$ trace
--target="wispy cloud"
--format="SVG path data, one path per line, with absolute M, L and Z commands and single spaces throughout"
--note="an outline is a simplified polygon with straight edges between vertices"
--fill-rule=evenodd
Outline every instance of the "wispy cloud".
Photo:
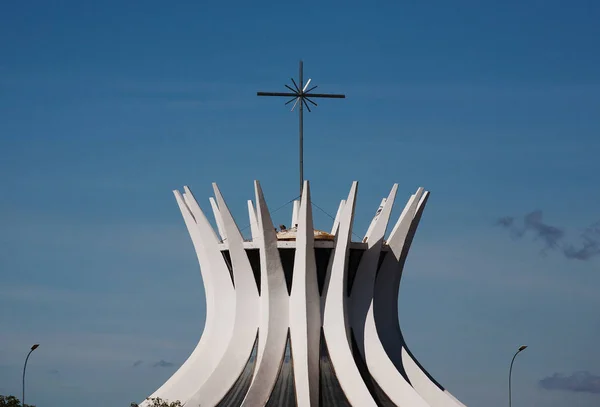
M 143 365 L 143 361 L 142 360 L 139 360 L 135 361 L 132 365 L 132 367 L 137 367 L 141 365 L 142 363 Z
M 152 367 L 157 368 L 157 367 L 160 368 L 170 367 L 174 366 L 174 363 L 165 361 L 166 360 L 160 360 L 152 365 Z
M 514 221 L 514 217 L 508 216 L 504 217 L 502 217 L 497 220 L 496 224 L 505 227 L 510 227 L 513 225 Z
M 551 376 L 544 378 L 539 381 L 539 385 L 543 388 L 549 390 L 561 390 L 575 392 L 583 392 L 600 394 L 600 376 L 597 376 L 587 371 L 583 371 L 579 372 L 576 372 L 568 376 L 559 373 L 555 373 Z
M 565 255 L 569 258 L 583 260 L 587 260 L 592 257 L 600 254 L 600 221 L 599 221 L 589 227 L 582 233 L 581 238 L 583 241 L 583 245 L 578 248 L 570 244 L 566 245 L 563 250 Z
M 541 241 L 543 244 L 542 254 L 546 254 L 550 250 L 559 252 L 567 258 L 586 261 L 600 254 L 600 221 L 593 224 L 587 228 L 580 236 L 580 242 L 568 238 L 563 228 L 546 223 L 543 219 L 543 212 L 540 210 L 536 210 L 525 215 L 522 220 L 521 224 L 518 224 L 517 219 L 511 216 L 505 216 L 497 219 L 496 225 L 509 230 L 513 238 L 518 239 L 522 238 L 526 235 L 533 236 L 534 240 Z

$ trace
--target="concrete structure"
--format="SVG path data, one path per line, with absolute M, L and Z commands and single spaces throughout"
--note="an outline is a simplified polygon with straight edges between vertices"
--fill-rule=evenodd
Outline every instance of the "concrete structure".
M 384 239 L 397 189 L 397 184 L 383 200 L 361 242 L 353 242 L 351 238 L 358 183 L 353 183 L 348 197 L 341 202 L 331 233 L 314 231 L 309 183 L 305 180 L 301 201 L 293 204 L 292 229 L 276 232 L 259 183 L 255 182 L 255 204 L 248 200 L 251 240 L 244 240 L 217 186 L 213 183 L 215 198 L 210 200 L 218 231 L 212 228 L 189 188 L 174 193 L 197 254 L 206 291 L 206 324 L 198 345 L 180 368 L 151 397 L 182 401 L 186 407 L 239 406 L 350 406 L 455 407 L 464 406 L 433 379 L 415 359 L 404 341 L 398 317 L 398 296 L 401 276 L 406 257 L 429 195 L 421 187 L 412 195 L 388 237 Z

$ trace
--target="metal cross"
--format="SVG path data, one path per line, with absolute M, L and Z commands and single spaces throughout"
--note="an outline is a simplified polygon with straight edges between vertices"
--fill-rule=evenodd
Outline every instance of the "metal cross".
M 284 86 L 292 92 L 257 92 L 257 96 L 270 96 L 291 97 L 291 99 L 285 103 L 287 105 L 293 101 L 292 112 L 299 103 L 299 140 L 300 182 L 300 195 L 302 194 L 302 190 L 304 178 L 303 173 L 303 107 L 305 106 L 310 113 L 311 111 L 308 102 L 317 107 L 317 104 L 310 98 L 345 98 L 345 95 L 341 94 L 330 94 L 310 93 L 318 87 L 316 86 L 307 89 L 311 81 L 309 78 L 305 85 L 303 79 L 303 63 L 302 59 L 299 63 L 299 84 L 292 78 L 291 78 L 294 87 L 286 85 Z

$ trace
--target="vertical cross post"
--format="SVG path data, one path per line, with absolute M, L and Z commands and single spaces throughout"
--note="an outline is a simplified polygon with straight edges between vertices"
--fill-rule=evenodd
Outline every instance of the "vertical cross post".
M 300 103 L 299 110 L 299 174 L 300 178 L 299 180 L 299 184 L 300 198 L 302 195 L 303 183 L 304 179 L 303 172 L 303 103 Z M 301 59 L 299 62 L 299 84 L 300 90 L 303 90 L 303 62 Z
M 298 85 L 292 77 L 293 87 L 286 85 L 284 86 L 292 92 L 257 92 L 257 96 L 267 96 L 290 97 L 291 99 L 284 104 L 294 103 L 292 110 L 299 104 L 299 157 L 300 197 L 302 194 L 302 190 L 304 178 L 303 151 L 303 111 L 304 107 L 311 112 L 308 102 L 317 107 L 317 103 L 310 99 L 315 98 L 345 98 L 344 94 L 324 94 L 310 93 L 318 86 L 314 86 L 307 90 L 308 86 L 312 80 L 310 78 L 304 85 L 303 70 L 303 60 L 299 61 L 299 80 Z

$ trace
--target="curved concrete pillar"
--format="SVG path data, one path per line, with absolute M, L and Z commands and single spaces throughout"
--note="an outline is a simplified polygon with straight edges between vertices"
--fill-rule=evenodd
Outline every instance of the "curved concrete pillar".
M 200 266 L 205 289 L 206 307 L 206 313 L 205 326 L 201 337 L 197 345 L 189 357 L 175 373 L 159 388 L 149 397 L 170 400 L 187 400 L 211 375 L 225 352 L 228 342 L 232 335 L 235 312 L 235 292 L 226 266 L 219 251 L 217 237 L 189 188 L 185 187 L 185 196 L 177 191 L 173 191 L 195 249 Z M 146 402 L 142 402 L 140 406 L 144 407 Z
M 364 330 L 366 318 L 373 297 L 376 274 L 383 244 L 384 237 L 387 227 L 397 191 L 398 185 L 395 183 L 387 198 L 382 199 L 382 204 L 376 214 L 363 241 L 367 241 L 367 248 L 363 255 L 359 264 L 353 284 L 349 301 L 350 305 L 350 316 L 352 329 L 355 336 L 356 344 L 361 355 L 364 359 Z
M 277 237 L 259 181 L 255 181 L 255 189 L 259 230 L 258 243 L 260 251 L 261 281 L 259 343 L 255 372 L 248 392 L 242 404 L 243 407 L 249 407 L 262 406 L 266 404 L 277 379 L 278 373 L 283 359 L 287 339 L 289 315 L 288 311 L 289 301 L 285 277 L 277 245 Z
M 339 382 L 350 404 L 365 407 L 376 407 L 377 405 L 361 376 L 359 370 L 354 361 L 349 334 L 349 328 L 347 308 L 347 278 L 349 247 L 353 221 L 357 188 L 357 182 L 353 182 L 352 186 L 341 216 L 338 229 L 330 274 L 327 289 L 325 293 L 323 327 L 324 335 L 330 359 Z
M 244 248 L 242 236 L 216 184 L 213 184 L 217 205 L 217 209 L 223 224 L 223 230 L 226 237 L 225 242 L 229 250 L 233 271 L 236 298 L 235 307 L 235 317 L 232 336 L 226 351 L 210 377 L 186 403 L 188 405 L 214 406 L 225 396 L 241 374 L 250 356 L 256 336 L 259 316 L 259 297 L 251 266 Z
M 296 249 L 290 299 L 290 331 L 291 349 L 294 366 L 294 378 L 298 407 L 319 406 L 319 367 L 321 322 L 320 301 L 314 247 L 314 240 L 312 210 L 309 181 L 305 181 L 300 205 L 297 211 L 297 222 Z
M 395 365 L 393 357 L 400 354 L 402 343 L 398 341 L 394 344 L 395 348 L 386 348 L 384 339 L 392 335 L 398 327 L 396 323 L 391 322 L 389 316 L 394 313 L 389 307 L 397 309 L 397 296 L 393 297 L 394 287 L 394 274 L 391 266 L 394 262 L 391 247 L 399 242 L 403 244 L 416 209 L 417 197 L 412 196 L 402 214 L 388 241 L 390 252 L 387 253 L 375 279 L 373 295 L 364 322 L 364 349 L 367 366 L 373 378 L 390 400 L 400 406 L 404 405 L 413 407 L 427 407 L 428 405 L 425 401 L 415 390 L 401 373 L 402 369 L 401 365 Z

